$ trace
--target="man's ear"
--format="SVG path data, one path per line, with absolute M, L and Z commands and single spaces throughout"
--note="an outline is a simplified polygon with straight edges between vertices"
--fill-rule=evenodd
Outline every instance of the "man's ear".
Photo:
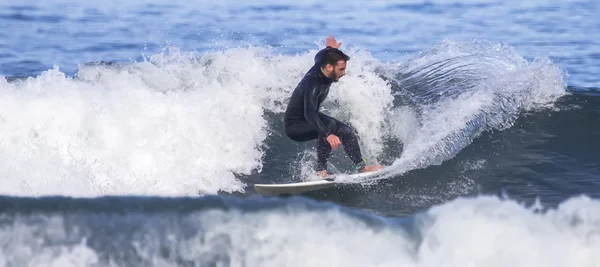
M 329 72 L 332 72 L 333 70 L 333 65 L 329 64 L 327 64 L 325 69 Z

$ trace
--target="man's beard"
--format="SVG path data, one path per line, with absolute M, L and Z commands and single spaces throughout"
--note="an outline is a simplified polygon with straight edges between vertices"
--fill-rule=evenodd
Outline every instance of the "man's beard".
M 334 81 L 334 82 L 338 82 L 339 80 L 336 76 L 334 72 L 332 72 L 330 73 L 328 78 Z

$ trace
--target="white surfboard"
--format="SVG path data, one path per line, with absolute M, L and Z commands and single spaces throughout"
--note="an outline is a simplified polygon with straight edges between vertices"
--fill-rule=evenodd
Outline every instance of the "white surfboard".
M 291 194 L 298 194 L 307 192 L 315 190 L 324 189 L 333 187 L 337 184 L 333 178 L 329 178 L 325 179 L 322 179 L 310 181 L 297 182 L 293 183 L 277 184 L 255 184 L 254 187 L 255 191 L 260 194 L 266 196 L 273 196 Z
M 386 169 L 386 167 L 378 171 L 365 173 L 332 175 L 324 179 L 281 184 L 255 184 L 254 187 L 255 191 L 260 194 L 266 196 L 288 195 L 295 194 L 299 194 L 317 190 L 331 188 L 341 184 L 340 180 L 336 182 L 336 179 L 341 178 L 351 179 L 356 178 L 362 178 L 375 177 L 383 174 Z

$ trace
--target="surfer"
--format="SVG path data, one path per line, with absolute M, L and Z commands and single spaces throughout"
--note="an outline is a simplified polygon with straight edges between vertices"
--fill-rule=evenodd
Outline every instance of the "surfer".
M 337 43 L 335 37 L 329 36 L 326 41 L 326 47 L 318 52 L 315 57 L 315 63 L 305 75 L 293 92 L 285 113 L 284 119 L 285 133 L 291 139 L 298 142 L 302 142 L 317 139 L 317 175 L 324 177 L 328 176 L 326 165 L 332 149 L 337 149 L 342 143 L 346 153 L 354 164 L 355 170 L 359 172 L 369 172 L 381 169 L 383 165 L 367 165 L 362 157 L 360 148 L 355 130 L 351 127 L 340 121 L 324 114 L 319 111 L 320 106 L 328 95 L 331 84 L 345 75 L 347 62 L 351 58 L 338 49 L 342 43 Z

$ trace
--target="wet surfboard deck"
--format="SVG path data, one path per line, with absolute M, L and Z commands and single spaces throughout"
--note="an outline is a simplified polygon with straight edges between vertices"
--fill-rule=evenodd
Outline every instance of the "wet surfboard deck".
M 374 177 L 382 174 L 386 168 L 374 172 L 351 174 L 330 175 L 326 178 L 322 179 L 307 181 L 278 184 L 255 184 L 254 188 L 257 193 L 266 196 L 288 195 L 299 194 L 317 190 L 332 188 L 343 183 L 335 180 L 339 177 L 342 177 L 348 179 L 353 179 Z

